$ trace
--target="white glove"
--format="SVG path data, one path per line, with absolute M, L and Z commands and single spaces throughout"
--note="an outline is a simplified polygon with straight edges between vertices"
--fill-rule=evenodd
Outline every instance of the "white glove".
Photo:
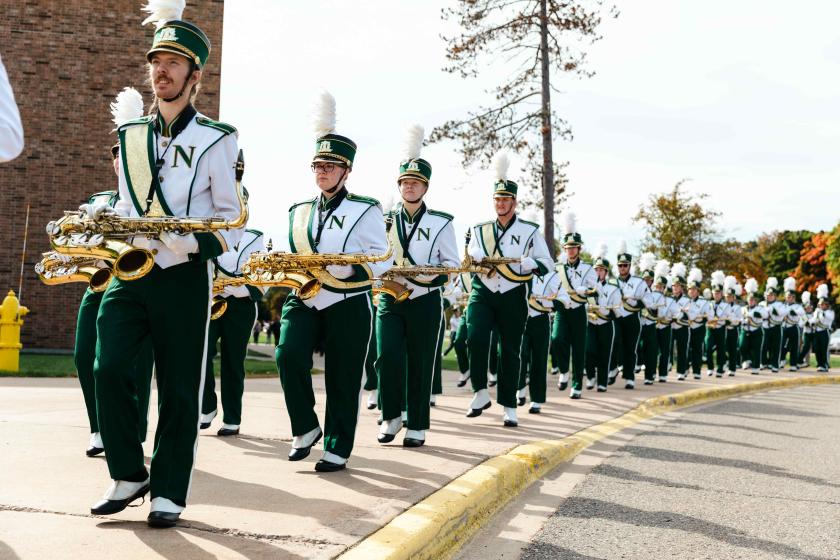
M 534 270 L 538 268 L 537 262 L 532 257 L 522 256 L 520 262 L 520 268 L 521 272 L 529 272 Z
M 345 279 L 350 277 L 353 273 L 353 267 L 350 265 L 328 265 L 326 268 L 327 272 L 333 276 L 338 279 Z
M 579 287 L 574 289 L 577 294 L 582 296 L 587 295 L 588 290 L 584 287 Z
M 97 203 L 93 204 L 83 204 L 79 206 L 79 210 L 85 212 L 90 219 L 96 220 L 105 215 L 117 215 L 116 211 L 111 206 L 106 203 Z
M 194 234 L 181 235 L 169 232 L 165 232 L 160 235 L 160 241 L 164 243 L 173 253 L 180 255 L 186 255 L 192 253 L 198 253 L 199 249 L 198 242 Z

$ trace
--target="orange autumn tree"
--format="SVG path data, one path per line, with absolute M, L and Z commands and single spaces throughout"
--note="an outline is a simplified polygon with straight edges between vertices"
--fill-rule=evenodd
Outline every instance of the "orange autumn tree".
M 827 283 L 831 292 L 831 280 L 829 276 L 826 259 L 826 251 L 832 234 L 825 232 L 818 232 L 809 239 L 805 241 L 801 250 L 799 262 L 794 272 L 798 292 L 808 290 L 815 297 L 817 286 L 822 283 Z

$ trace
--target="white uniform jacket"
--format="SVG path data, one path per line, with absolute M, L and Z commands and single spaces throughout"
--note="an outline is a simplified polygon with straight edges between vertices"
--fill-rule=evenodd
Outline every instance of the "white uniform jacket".
M 616 312 L 617 317 L 626 317 L 634 313 L 639 313 L 644 306 L 646 296 L 650 293 L 650 289 L 642 278 L 630 275 L 627 279 L 618 278 L 616 279 L 622 298 L 622 305 Z
M 257 230 L 247 229 L 244 233 L 242 239 L 234 250 L 229 251 L 214 259 L 217 279 L 242 276 L 242 267 L 248 259 L 251 253 L 265 250 L 263 233 Z M 236 297 L 240 298 L 249 297 L 256 301 L 260 300 L 265 292 L 265 288 L 250 286 L 227 286 L 224 291 L 222 297 Z

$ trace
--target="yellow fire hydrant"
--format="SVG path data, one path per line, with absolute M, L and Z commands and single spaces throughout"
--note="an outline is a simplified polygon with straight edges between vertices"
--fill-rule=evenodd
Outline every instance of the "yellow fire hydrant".
M 20 305 L 14 291 L 10 290 L 0 306 L 0 370 L 18 372 L 19 368 L 19 354 L 22 347 L 20 340 L 20 328 L 23 323 L 23 317 L 29 313 L 28 308 Z

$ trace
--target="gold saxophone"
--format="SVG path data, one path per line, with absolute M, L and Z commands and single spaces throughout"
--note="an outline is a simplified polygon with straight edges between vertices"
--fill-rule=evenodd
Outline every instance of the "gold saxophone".
M 89 219 L 83 211 L 66 211 L 63 217 L 46 225 L 52 248 L 59 253 L 71 256 L 106 260 L 112 262 L 113 275 L 122 280 L 135 280 L 144 276 L 153 268 L 154 260 L 151 251 L 133 246 L 128 241 L 137 236 L 158 239 L 163 232 L 179 234 L 202 233 L 242 228 L 247 222 L 249 213 L 241 182 L 244 171 L 244 162 L 242 150 L 240 150 L 235 169 L 236 191 L 241 211 L 233 221 L 227 221 L 220 217 L 190 218 L 166 216 L 158 217 L 123 217 L 112 215 L 105 215 L 96 220 Z
M 109 284 L 112 276 L 111 268 L 99 266 L 97 259 L 78 257 L 65 257 L 53 251 L 43 253 L 42 259 L 36 264 L 34 268 L 40 279 L 45 285 L 57 285 L 76 282 L 84 282 L 89 284 L 90 289 L 94 292 L 103 292 Z
M 274 275 L 266 273 L 257 277 L 250 276 L 215 278 L 213 285 L 213 299 L 211 305 L 211 320 L 217 319 L 223 315 L 227 307 L 227 301 L 221 295 L 226 287 L 232 287 L 249 285 L 257 287 L 286 287 L 298 290 L 300 299 L 307 299 L 313 296 L 318 290 L 314 288 L 316 281 L 304 275 L 292 273 L 281 273 Z
M 389 240 L 387 252 L 378 255 L 359 253 L 348 254 L 328 253 L 299 254 L 280 251 L 272 251 L 270 241 L 265 252 L 253 252 L 242 266 L 243 277 L 247 279 L 247 284 L 258 285 L 270 285 L 265 282 L 285 280 L 300 285 L 284 284 L 269 284 L 290 286 L 298 290 L 298 296 L 302 299 L 308 299 L 317 294 L 324 285 L 338 289 L 350 289 L 368 287 L 374 283 L 374 279 L 350 282 L 338 279 L 327 272 L 326 268 L 332 265 L 347 266 L 387 261 L 393 254 L 393 247 Z M 390 228 L 391 222 L 386 220 L 386 231 Z

